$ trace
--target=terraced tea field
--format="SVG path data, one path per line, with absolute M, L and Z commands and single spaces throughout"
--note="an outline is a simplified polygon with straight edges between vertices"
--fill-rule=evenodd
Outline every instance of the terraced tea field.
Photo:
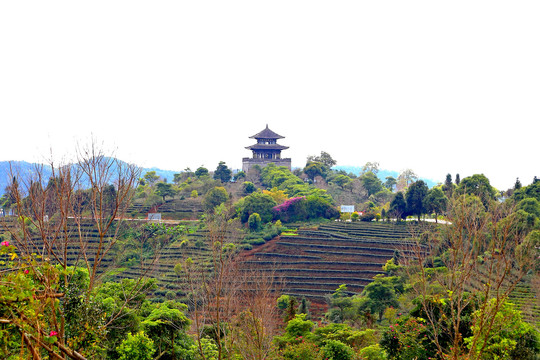
M 351 294 L 361 292 L 365 285 L 369 284 L 374 276 L 383 272 L 382 267 L 394 254 L 397 249 L 404 256 L 411 256 L 412 241 L 406 239 L 410 237 L 410 225 L 382 223 L 336 223 L 319 225 L 317 229 L 299 229 L 296 235 L 283 235 L 241 255 L 244 267 L 255 267 L 263 272 L 272 273 L 283 282 L 282 293 L 308 298 L 313 302 L 324 302 L 324 296 L 333 293 L 341 284 L 346 284 Z

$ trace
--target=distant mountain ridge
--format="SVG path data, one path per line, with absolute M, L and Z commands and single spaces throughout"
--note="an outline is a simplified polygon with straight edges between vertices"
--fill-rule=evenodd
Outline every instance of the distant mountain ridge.
M 24 161 L 0 161 L 0 196 L 4 193 L 5 189 L 10 182 L 10 166 L 12 166 L 15 171 L 19 172 L 20 176 L 25 176 L 30 175 L 35 172 L 36 166 L 42 164 L 31 163 Z M 159 169 L 154 167 L 152 168 L 142 168 L 141 176 L 150 171 L 154 171 L 162 178 L 167 180 L 167 182 L 172 182 L 174 178 L 174 173 L 180 173 L 180 171 L 167 170 Z M 44 178 L 48 179 L 52 173 L 51 167 L 49 165 L 43 164 L 43 172 Z

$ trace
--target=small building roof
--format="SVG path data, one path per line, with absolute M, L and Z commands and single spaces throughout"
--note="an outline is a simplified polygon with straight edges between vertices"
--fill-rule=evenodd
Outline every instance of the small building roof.
M 284 137 L 274 132 L 268 128 L 268 124 L 267 124 L 265 129 L 258 133 L 250 137 L 250 138 L 261 139 L 280 139 L 284 138 Z

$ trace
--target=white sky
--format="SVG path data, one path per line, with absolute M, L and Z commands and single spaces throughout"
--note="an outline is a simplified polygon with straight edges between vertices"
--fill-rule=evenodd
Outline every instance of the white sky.
M 398 170 L 411 167 L 418 175 L 440 181 L 449 173 L 465 176 L 483 172 L 499 190 L 512 187 L 517 176 L 526 185 L 539 175 L 540 56 L 540 1 L 255 1 L 68 1 L 4 1 L 0 3 L 0 160 L 42 160 L 51 146 L 60 155 L 93 134 L 108 146 L 118 148 L 117 157 L 142 166 L 176 170 L 204 165 L 213 170 L 221 159 L 234 168 L 241 168 L 241 158 L 249 156 L 250 136 L 268 126 L 286 138 L 279 142 L 290 147 L 282 156 L 292 158 L 293 166 L 304 166 L 306 157 L 326 150 L 342 165 L 361 166 L 368 161 L 378 161 L 383 169 Z

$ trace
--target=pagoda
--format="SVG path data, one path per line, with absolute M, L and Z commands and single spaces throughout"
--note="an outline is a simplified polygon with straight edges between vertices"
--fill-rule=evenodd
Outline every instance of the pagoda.
M 252 166 L 257 165 L 263 168 L 270 163 L 273 163 L 277 166 L 286 166 L 290 171 L 291 167 L 291 158 L 281 158 L 281 151 L 289 148 L 287 147 L 276 143 L 278 139 L 283 139 L 284 137 L 274 132 L 268 128 L 266 124 L 266 128 L 260 132 L 250 137 L 250 138 L 258 140 L 256 144 L 246 147 L 246 149 L 252 150 L 252 158 L 243 158 L 243 163 L 242 170 L 247 173 Z

